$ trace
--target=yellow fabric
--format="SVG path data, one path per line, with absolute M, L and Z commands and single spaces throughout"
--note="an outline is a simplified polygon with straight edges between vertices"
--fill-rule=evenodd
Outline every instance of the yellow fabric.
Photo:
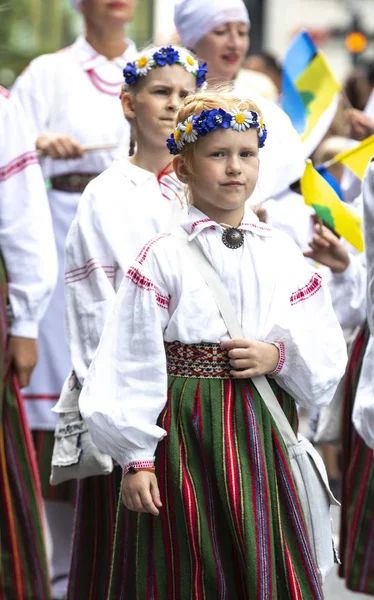
M 339 235 L 349 242 L 353 247 L 360 251 L 364 251 L 364 242 L 361 227 L 361 218 L 357 215 L 343 202 L 339 198 L 334 190 L 314 168 L 310 160 L 308 160 L 306 166 L 301 182 L 301 190 L 305 203 L 313 208 L 318 216 L 319 216 Z
M 303 98 L 304 103 L 307 102 L 307 124 L 306 129 L 300 137 L 303 141 L 308 137 L 317 124 L 322 115 L 330 106 L 341 88 L 330 69 L 322 53 L 318 53 L 305 70 L 295 82 L 295 86 Z
M 347 166 L 356 176 L 362 180 L 367 167 L 374 154 L 374 134 L 364 140 L 356 147 L 351 150 L 345 152 L 337 155 L 334 160 L 334 162 L 340 162 Z

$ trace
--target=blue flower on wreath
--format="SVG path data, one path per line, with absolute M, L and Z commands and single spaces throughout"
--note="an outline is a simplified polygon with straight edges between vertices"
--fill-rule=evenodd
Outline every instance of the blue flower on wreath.
M 179 150 L 176 142 L 174 137 L 174 133 L 172 133 L 170 137 L 170 138 L 167 139 L 167 147 L 171 155 L 177 155 L 179 154 Z
M 200 135 L 205 136 L 206 134 L 216 130 L 220 128 L 227 129 L 230 127 L 231 121 L 231 115 L 222 109 L 213 109 L 211 110 L 202 112 L 198 118 L 197 116 L 195 123 L 196 123 L 195 128 Z
M 130 63 L 129 62 L 123 70 L 123 75 L 125 80 L 128 85 L 135 85 L 138 80 L 139 76 L 134 62 Z
M 197 87 L 199 88 L 203 86 L 206 80 L 206 75 L 208 72 L 207 64 L 205 61 L 204 63 L 200 65 L 198 70 L 196 74 L 197 83 Z
M 166 48 L 162 48 L 158 51 L 154 53 L 153 57 L 155 62 L 158 66 L 163 67 L 167 65 L 172 65 L 176 63 L 180 60 L 179 52 L 170 45 Z

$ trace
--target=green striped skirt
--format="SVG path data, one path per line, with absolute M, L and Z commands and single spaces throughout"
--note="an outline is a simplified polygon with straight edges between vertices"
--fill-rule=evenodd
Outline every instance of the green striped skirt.
M 5 270 L 0 256 L 0 387 L 0 553 L 0 598 L 6 600 L 46 600 L 50 598 L 49 581 L 43 531 L 40 486 L 32 441 L 28 426 L 22 398 L 15 375 L 12 373 L 4 380 L 3 367 L 7 336 L 6 327 L 6 301 L 7 295 Z
M 343 426 L 342 438 L 343 442 L 342 459 L 342 505 L 340 539 L 340 558 L 342 562 L 338 574 L 345 579 L 347 588 L 353 591 L 374 595 L 374 451 L 367 447 L 352 425 L 352 415 L 355 397 L 362 366 L 363 359 L 369 338 L 369 331 L 367 323 L 359 333 L 354 343 L 347 368 L 344 393 Z
M 158 446 L 156 454 L 156 470 L 163 506 L 158 517 L 129 511 L 119 502 L 110 593 L 110 600 L 125 600 L 274 599 L 322 599 L 322 594 L 285 446 L 278 430 L 266 406 L 250 380 L 234 380 L 230 378 L 228 360 L 217 345 L 205 344 L 190 346 L 175 343 L 167 346 L 169 378 L 168 401 L 159 419 L 159 425 L 168 432 Z M 271 385 L 293 428 L 297 430 L 298 418 L 294 400 L 271 380 Z

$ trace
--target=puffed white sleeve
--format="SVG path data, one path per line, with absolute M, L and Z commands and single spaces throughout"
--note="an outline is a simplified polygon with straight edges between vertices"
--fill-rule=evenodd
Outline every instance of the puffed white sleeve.
M 79 380 L 83 382 L 100 340 L 106 318 L 115 298 L 115 290 L 117 270 L 113 248 L 115 244 L 116 232 L 116 223 L 112 223 L 112 227 L 108 226 L 107 220 L 113 214 L 109 210 L 109 215 L 101 214 L 96 201 L 97 187 L 94 180 L 86 189 L 81 198 L 76 216 L 69 230 L 65 247 L 65 331 L 73 368 Z
M 364 178 L 363 187 L 364 217 L 365 247 L 365 251 L 367 263 L 367 316 L 370 333 L 368 343 L 363 360 L 355 401 L 353 413 L 353 422 L 356 429 L 367 445 L 374 450 L 374 238 L 373 234 L 374 230 L 374 161 L 369 164 Z
M 328 285 L 331 295 L 334 309 L 340 324 L 343 329 L 353 329 L 362 324 L 366 317 L 366 267 L 363 255 L 356 255 L 350 254 L 350 263 L 346 270 L 342 273 L 331 273 L 328 281 Z
M 97 352 L 88 372 L 80 397 L 80 409 L 91 433 L 94 442 L 102 451 L 110 455 L 126 470 L 131 466 L 149 466 L 153 464 L 157 444 L 167 433 L 157 425 L 157 420 L 167 401 L 167 374 L 163 335 L 169 319 L 169 294 L 157 284 L 151 270 L 144 264 L 137 262 L 130 269 L 120 287 L 113 310 L 106 325 Z
M 1 201 L 0 222 L 0 242 L 7 272 L 9 301 L 11 313 L 10 318 L 9 333 L 14 336 L 38 338 L 38 325 L 46 310 L 55 286 L 57 275 L 57 257 L 51 216 L 44 182 L 36 154 L 34 141 L 28 127 L 28 121 L 16 98 L 1 98 L 0 143 L 0 197 Z
M 344 373 L 347 360 L 347 353 L 343 333 L 333 309 L 329 291 L 321 276 L 312 270 L 295 244 L 288 236 L 282 235 L 278 255 L 281 259 L 277 273 L 272 320 L 274 324 L 266 337 L 265 341 L 277 343 L 280 351 L 280 358 L 277 368 L 272 374 L 281 387 L 291 394 L 300 405 L 307 407 L 326 405 L 331 401 L 337 386 Z

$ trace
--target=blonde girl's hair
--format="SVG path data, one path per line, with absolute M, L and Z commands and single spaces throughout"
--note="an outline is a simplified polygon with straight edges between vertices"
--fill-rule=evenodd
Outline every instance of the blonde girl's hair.
M 232 93 L 227 85 L 226 85 L 199 92 L 186 97 L 177 114 L 177 123 L 182 123 L 192 116 L 197 116 L 203 111 L 207 111 L 221 108 L 227 112 L 231 112 L 235 109 L 257 112 L 260 118 L 262 118 L 262 112 L 256 103 L 249 99 L 244 99 L 237 96 Z M 180 150 L 180 154 L 183 158 L 185 164 L 190 175 L 193 175 L 193 165 L 196 143 L 191 144 L 185 144 Z

